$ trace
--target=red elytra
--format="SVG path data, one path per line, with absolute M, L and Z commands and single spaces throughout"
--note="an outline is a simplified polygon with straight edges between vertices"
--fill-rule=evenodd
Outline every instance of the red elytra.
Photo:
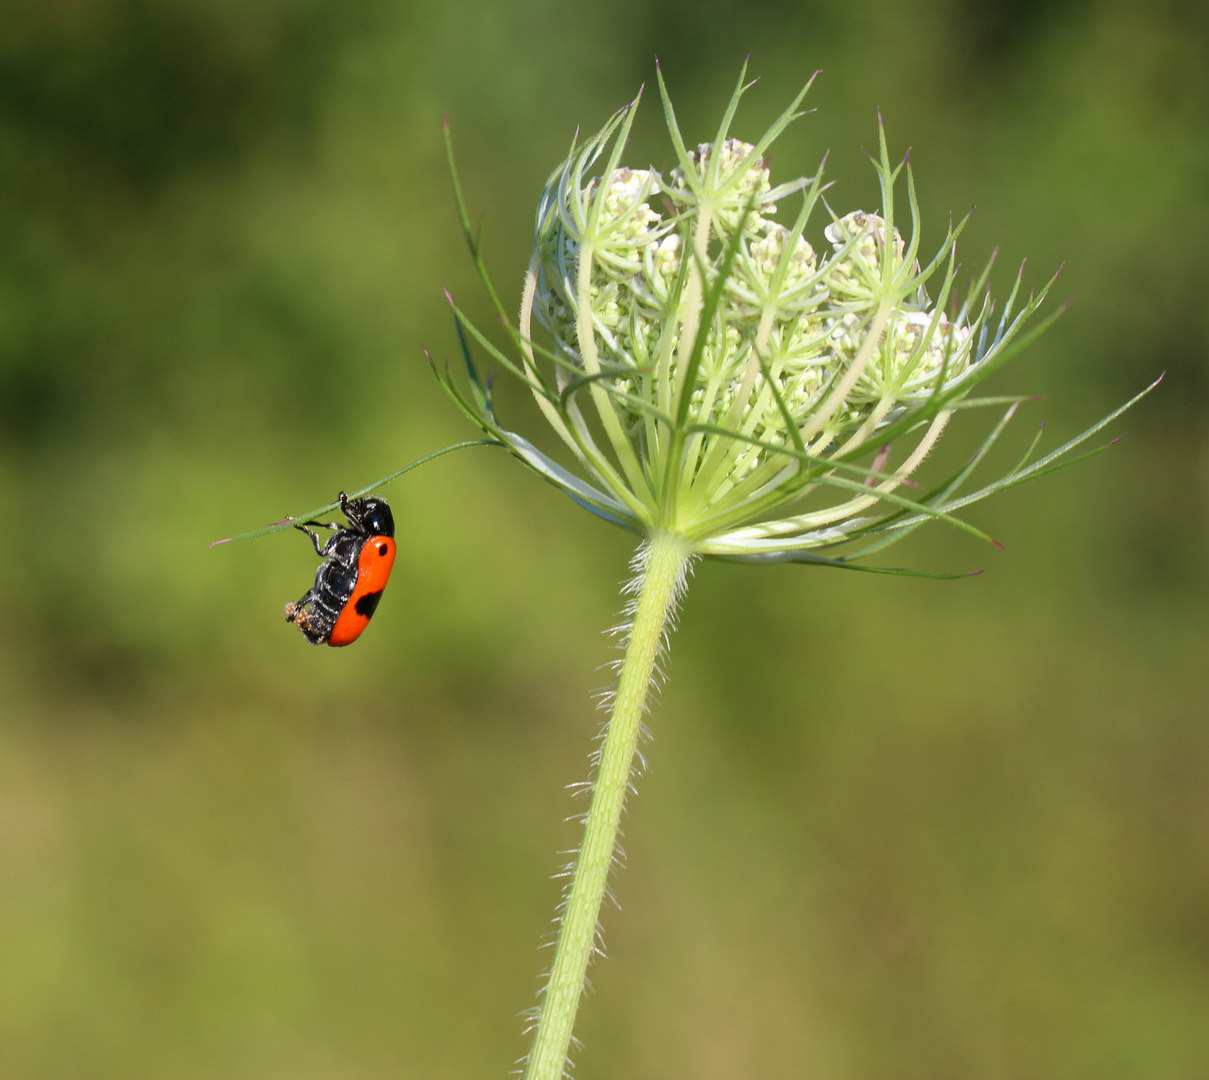
M 356 584 L 351 594 L 338 615 L 328 639 L 328 645 L 343 646 L 355 641 L 369 624 L 393 568 L 397 547 L 394 539 L 384 535 L 376 535 L 368 538 L 361 547 Z
M 310 522 L 295 524 L 296 528 L 308 535 L 322 560 L 316 572 L 315 583 L 301 599 L 285 606 L 286 620 L 295 623 L 310 643 L 344 646 L 357 639 L 368 625 L 377 607 L 392 570 L 397 550 L 395 541 L 393 516 L 385 500 L 374 496 L 351 500 L 341 491 L 338 501 L 350 524 Z M 334 534 L 324 544 L 308 524 L 332 530 Z

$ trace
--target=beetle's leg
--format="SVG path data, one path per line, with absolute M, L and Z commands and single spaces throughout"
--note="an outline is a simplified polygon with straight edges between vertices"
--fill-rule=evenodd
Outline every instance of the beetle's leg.
M 341 536 L 349 532 L 347 527 L 338 523 L 325 523 L 310 521 L 305 525 L 314 525 L 320 528 L 328 529 L 333 531 L 333 535 L 321 544 L 320 540 L 314 532 L 302 525 L 296 523 L 294 527 L 305 533 L 311 538 L 315 549 L 321 557 L 327 557 L 333 552 Z
M 325 557 L 326 553 L 318 535 L 316 532 L 302 524 L 295 523 L 294 528 L 307 535 L 310 539 L 316 551 L 321 557 Z M 307 524 L 314 524 L 322 526 L 321 523 L 316 522 Z
M 341 510 L 349 521 L 352 526 L 354 531 L 361 533 L 365 533 L 365 527 L 363 522 L 357 512 L 351 508 L 349 499 L 346 492 L 342 491 L 339 494 L 338 499 Z

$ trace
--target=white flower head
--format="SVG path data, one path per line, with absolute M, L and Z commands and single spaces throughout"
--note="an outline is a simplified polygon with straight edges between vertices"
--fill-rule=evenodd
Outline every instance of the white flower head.
M 1017 348 L 1016 340 L 1053 281 L 1015 311 L 1020 278 L 995 324 L 984 272 L 960 304 L 955 296 L 955 242 L 965 222 L 950 225 L 936 255 L 922 265 L 918 206 L 909 161 L 891 164 L 881 123 L 875 167 L 883 193 L 881 209 L 835 215 L 823 198 L 822 171 L 774 185 L 767 158 L 772 142 L 795 120 L 809 83 L 755 144 L 732 137 L 728 130 L 745 87 L 742 76 L 714 139 L 687 150 L 661 75 L 658 84 L 677 164 L 665 174 L 621 163 L 640 95 L 556 168 L 541 195 L 515 341 L 519 362 L 493 347 L 459 315 L 460 324 L 531 389 L 542 411 L 575 460 L 580 476 L 501 426 L 466 349 L 472 384 L 469 396 L 448 375 L 441 380 L 473 419 L 533 468 L 599 515 L 642 534 L 674 531 L 704 555 L 760 561 L 791 559 L 844 565 L 932 518 L 984 535 L 952 516 L 952 510 L 1033 475 L 1024 462 L 1002 480 L 960 500 L 955 493 L 970 471 L 922 499 L 902 492 L 957 408 L 1013 399 L 971 399 L 968 392 Z M 894 191 L 905 173 L 910 229 L 900 229 Z M 821 551 L 858 538 L 873 540 L 863 551 L 835 558 Z M 822 211 L 831 218 L 812 247 L 809 223 Z M 481 270 L 481 258 L 463 211 L 463 225 Z

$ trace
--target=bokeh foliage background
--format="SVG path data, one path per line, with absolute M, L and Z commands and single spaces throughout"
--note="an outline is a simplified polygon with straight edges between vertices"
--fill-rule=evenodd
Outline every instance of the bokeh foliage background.
M 485 213 L 488 260 L 507 295 L 518 296 L 535 195 L 579 124 L 593 130 L 663 63 L 690 141 L 709 138 L 745 53 L 761 76 L 736 129 L 753 137 L 816 67 L 825 72 L 774 159 L 774 179 L 812 170 L 827 147 L 836 209 L 874 208 L 875 176 L 863 158 L 881 106 L 894 154 L 912 150 L 931 244 L 951 212 L 979 204 L 961 245 L 968 266 L 1001 244 L 1000 291 L 1025 255 L 1035 284 L 1067 260 L 1059 291 L 1078 302 L 994 387 L 1042 393 L 1015 437 L 1047 416 L 1052 441 L 1078 430 L 1167 369 L 1168 381 L 1120 425 L 1130 437 L 1107 455 L 981 507 L 974 519 L 1007 544 L 1003 554 L 937 528 L 890 552 L 891 563 L 989 571 L 957 584 L 704 563 L 694 576 L 627 841 L 629 861 L 582 1023 L 581 1078 L 1195 1078 L 1209 1063 L 1209 739 L 1206 731 L 1209 258 L 1209 14 L 1198 0 L 810 0 L 640 0 L 405 3 L 377 0 L 17 0 L 0 8 L 0 488 L 5 506 L 0 718 L 0 1078 L 31 1079 L 502 1077 L 525 1047 L 516 1013 L 531 1004 L 561 850 L 575 843 L 567 785 L 582 774 L 629 543 L 491 450 L 445 459 L 391 486 L 402 556 L 373 630 L 352 650 L 312 650 L 279 614 L 308 584 L 315 558 L 292 534 L 209 551 L 207 541 L 318 503 L 469 433 L 422 363 L 421 345 L 457 361 L 442 285 L 490 324 L 452 215 L 439 118 L 450 113 L 471 206 Z M 629 160 L 670 164 L 655 101 L 646 101 Z M 534 431 L 535 409 L 501 385 L 503 414 Z M 940 457 L 966 454 L 980 425 L 967 419 Z

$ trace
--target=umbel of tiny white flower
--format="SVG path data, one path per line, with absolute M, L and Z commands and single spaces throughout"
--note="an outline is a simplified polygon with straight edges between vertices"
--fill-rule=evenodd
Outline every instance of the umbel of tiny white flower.
M 887 545 L 928 520 L 943 520 L 987 540 L 985 534 L 952 513 L 995 492 L 1070 462 L 1066 453 L 1115 417 L 1117 412 L 1037 463 L 1023 460 L 1006 476 L 968 495 L 957 492 L 999 434 L 1019 398 L 971 398 L 972 389 L 1043 328 L 1021 333 L 1054 281 L 1017 307 L 1020 275 L 996 321 L 984 271 L 959 303 L 955 295 L 955 241 L 965 222 L 951 223 L 937 253 L 921 262 L 919 210 L 909 161 L 892 166 L 881 124 L 874 166 L 881 186 L 881 212 L 834 213 L 823 198 L 822 165 L 815 175 L 774 185 L 767 162 L 770 145 L 796 117 L 809 83 L 755 144 L 730 137 L 731 122 L 746 86 L 741 77 L 713 141 L 688 150 L 660 75 L 663 108 L 677 164 L 667 173 L 625 166 L 622 159 L 639 98 L 613 116 L 601 131 L 573 149 L 542 191 L 512 359 L 484 338 L 456 309 L 460 327 L 525 384 L 583 473 L 573 473 L 500 424 L 462 335 L 470 392 L 438 369 L 447 391 L 481 428 L 586 508 L 639 534 L 668 531 L 684 537 L 700 555 L 749 561 L 796 560 L 846 566 Z M 910 498 L 903 491 L 957 409 L 998 404 L 1010 406 L 970 465 L 936 489 Z M 909 236 L 898 225 L 895 190 L 905 171 Z M 820 211 L 829 216 L 818 251 L 807 237 L 808 225 Z M 477 237 L 471 234 L 455 176 L 455 191 L 471 251 L 483 272 Z M 854 539 L 867 543 L 837 558 L 822 553 Z M 546 333 L 547 346 L 534 339 L 534 322 Z M 787 225 L 773 216 L 788 205 Z

